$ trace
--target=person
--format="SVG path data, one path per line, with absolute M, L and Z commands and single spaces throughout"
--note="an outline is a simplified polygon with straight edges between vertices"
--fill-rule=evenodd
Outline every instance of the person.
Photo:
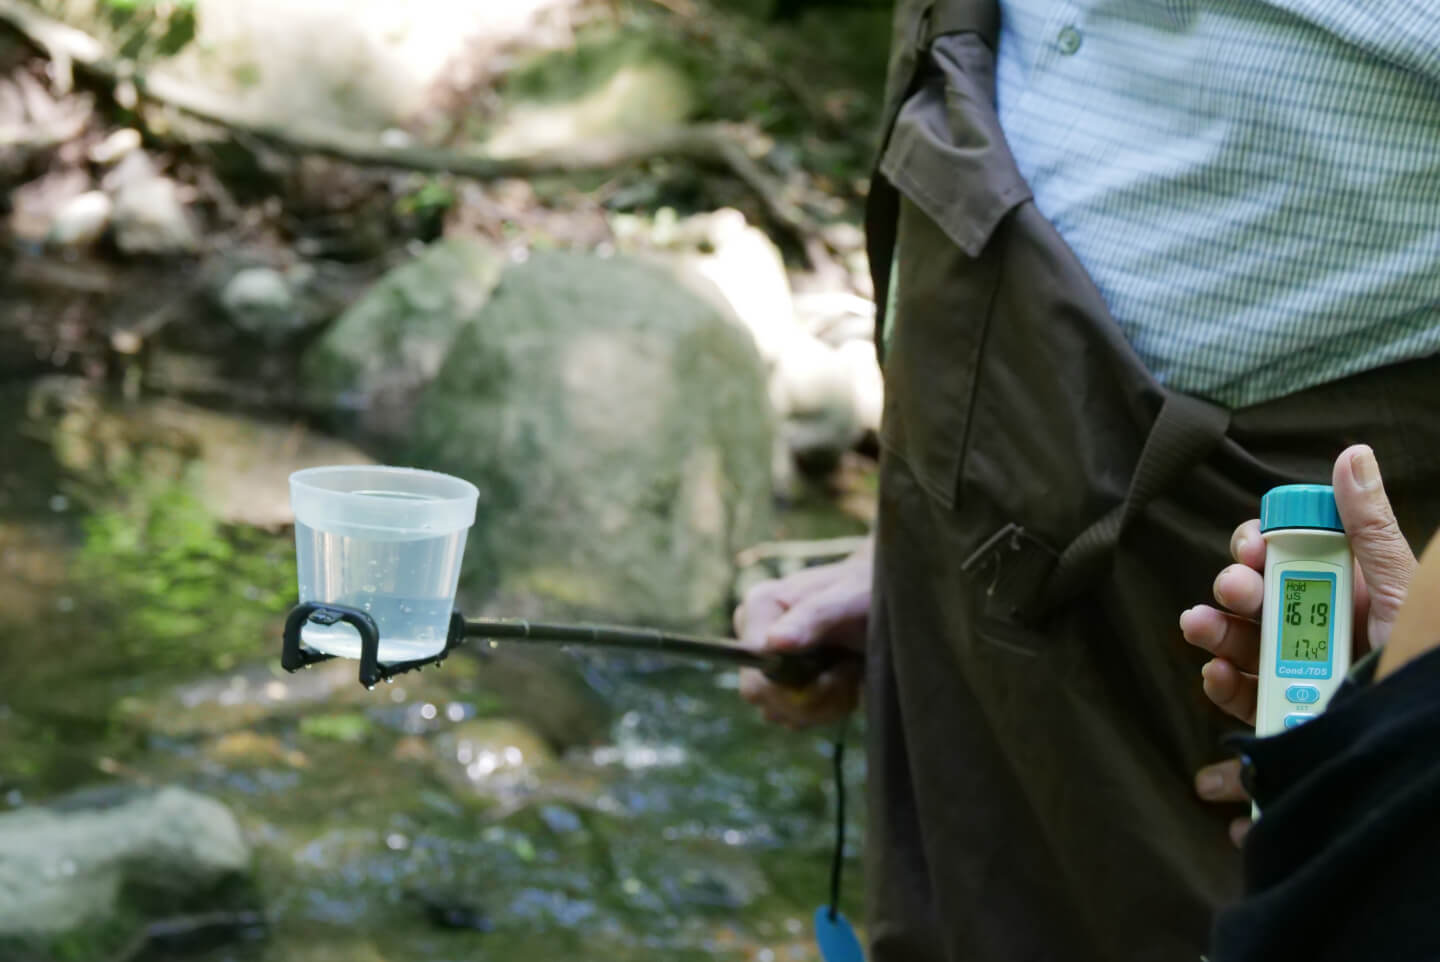
M 1351 459 L 1358 478 L 1387 465 L 1387 486 L 1404 531 L 1431 531 L 1440 521 L 1440 190 L 1440 7 L 1407 0 L 1372 0 L 1361 15 L 1339 0 L 898 0 L 883 135 L 866 225 L 886 386 L 875 543 L 855 559 L 753 589 L 736 616 L 745 644 L 783 648 L 864 642 L 867 758 L 867 936 L 876 962 L 1194 959 L 1204 950 L 1213 910 L 1238 893 L 1240 872 L 1227 827 L 1239 810 L 1195 799 L 1193 773 L 1218 757 L 1228 721 L 1193 690 L 1201 656 L 1178 638 L 1174 614 L 1207 589 L 1234 526 L 1272 485 L 1326 478 L 1335 453 L 1364 437 L 1368 453 Z M 741 690 L 774 720 L 804 726 L 849 710 L 859 698 L 859 674 L 838 673 L 798 697 L 748 676 Z
M 1440 698 L 1440 533 L 1434 537 L 1418 565 L 1398 526 L 1379 477 L 1367 486 L 1358 485 L 1344 453 L 1334 466 L 1336 499 L 1356 560 L 1356 665 L 1323 714 L 1300 729 L 1264 739 L 1238 739 L 1247 777 L 1239 759 L 1202 772 L 1198 782 L 1209 799 L 1248 800 L 1245 782 L 1255 788 L 1264 816 L 1245 841 L 1245 896 L 1221 912 L 1215 924 L 1210 958 L 1215 962 L 1259 962 L 1280 958 L 1388 962 L 1440 957 L 1440 921 L 1433 909 L 1440 895 L 1434 872 L 1440 845 Z M 1266 546 L 1253 519 L 1236 528 L 1231 542 L 1235 562 L 1217 575 L 1214 595 L 1219 606 L 1197 605 L 1180 615 L 1184 639 L 1214 657 L 1204 665 L 1203 689 L 1211 701 L 1249 726 L 1254 723 Z

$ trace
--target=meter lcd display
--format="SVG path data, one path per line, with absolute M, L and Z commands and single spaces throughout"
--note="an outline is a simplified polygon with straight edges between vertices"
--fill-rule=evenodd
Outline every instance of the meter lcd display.
M 1287 578 L 1284 582 L 1283 599 L 1284 606 L 1281 620 L 1280 657 L 1283 661 L 1302 662 L 1327 662 L 1330 657 L 1331 623 L 1334 587 L 1332 580 Z

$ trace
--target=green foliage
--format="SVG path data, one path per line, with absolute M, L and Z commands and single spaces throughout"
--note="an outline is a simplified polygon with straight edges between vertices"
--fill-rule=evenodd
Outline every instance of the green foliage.
M 371 732 L 371 723 L 364 715 L 356 713 L 341 713 L 329 715 L 308 716 L 300 720 L 299 730 L 302 735 L 321 739 L 352 743 L 363 741 Z
M 443 236 L 446 215 L 457 202 L 457 196 L 448 179 L 426 177 L 420 180 L 416 188 L 400 195 L 395 201 L 394 208 L 398 217 L 409 221 L 409 229 L 415 237 L 423 241 L 431 241 Z
M 399 197 L 396 203 L 398 212 L 404 215 L 422 215 L 434 212 L 441 213 L 453 206 L 457 199 L 455 192 L 447 182 L 433 178 L 427 178 L 413 191 Z
M 544 51 L 529 56 L 504 76 L 505 95 L 517 99 L 547 102 L 575 100 L 601 86 L 623 67 L 656 59 L 670 61 L 685 54 L 682 47 L 672 38 L 659 33 L 648 35 L 619 30 L 611 25 L 599 25 L 580 32 L 575 46 Z
M 243 88 L 253 88 L 261 82 L 261 73 L 259 67 L 251 62 L 235 66 L 231 72 L 231 78 L 237 85 Z
M 228 528 L 213 519 L 186 482 L 142 479 L 125 486 L 125 497 L 92 513 L 84 523 L 85 540 L 77 555 L 76 581 L 91 586 L 120 654 L 184 666 L 228 667 L 238 655 L 259 651 L 258 640 L 274 627 L 274 618 L 290 604 L 296 587 L 293 553 L 275 538 L 250 529 Z
M 779 168 L 798 167 L 814 174 L 819 191 L 858 205 L 856 186 L 868 177 L 889 50 L 890 12 L 883 0 L 872 3 L 817 4 L 798 21 L 770 22 L 775 0 L 709 0 L 697 18 L 674 18 L 647 0 L 632 0 L 621 24 L 599 22 L 577 29 L 575 47 L 535 55 L 504 75 L 506 97 L 538 100 L 572 98 L 599 85 L 623 65 L 647 62 L 663 62 L 687 78 L 695 99 L 689 110 L 692 121 L 744 121 L 775 137 L 779 145 L 774 162 Z M 713 206 L 714 198 L 687 199 L 682 184 L 662 184 L 664 201 L 683 208 Z
M 170 56 L 178 52 L 194 39 L 197 27 L 195 0 L 100 0 L 100 9 L 122 56 L 134 60 Z
M 53 936 L 15 937 L 0 938 L 0 959 L 21 961 L 42 960 L 46 962 L 93 962 L 93 960 L 110 958 L 125 945 L 129 944 L 142 923 L 128 912 L 123 912 L 114 919 Z

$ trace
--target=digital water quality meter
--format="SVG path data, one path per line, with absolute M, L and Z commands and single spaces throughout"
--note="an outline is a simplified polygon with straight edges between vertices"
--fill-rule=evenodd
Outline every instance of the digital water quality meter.
M 1261 501 L 1261 533 L 1267 543 L 1256 727 L 1257 735 L 1272 735 L 1301 724 L 1322 712 L 1350 668 L 1353 601 L 1353 561 L 1330 485 L 1285 485 L 1270 490 Z

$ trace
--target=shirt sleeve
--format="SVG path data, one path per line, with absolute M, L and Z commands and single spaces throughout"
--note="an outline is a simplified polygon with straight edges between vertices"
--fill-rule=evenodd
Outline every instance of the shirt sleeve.
M 1218 916 L 1212 942 L 1211 962 L 1245 962 L 1291 958 L 1377 962 L 1409 962 L 1440 957 L 1440 649 L 1426 654 L 1373 685 L 1374 660 L 1362 663 L 1340 689 L 1325 713 L 1305 725 L 1269 738 L 1235 738 L 1245 764 L 1251 790 L 1262 814 L 1247 838 L 1244 851 L 1245 896 Z

